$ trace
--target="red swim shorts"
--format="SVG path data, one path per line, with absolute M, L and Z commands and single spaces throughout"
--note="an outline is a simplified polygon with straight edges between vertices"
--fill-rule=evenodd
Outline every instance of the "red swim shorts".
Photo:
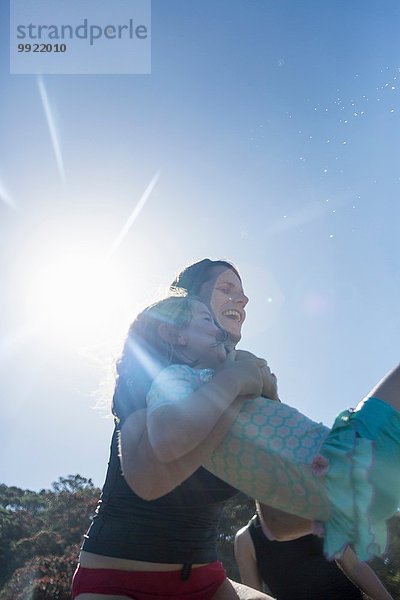
M 192 568 L 189 578 L 185 581 L 181 577 L 181 571 L 155 572 L 137 572 L 109 569 L 91 569 L 78 566 L 73 577 L 72 590 L 72 600 L 80 594 L 87 593 L 94 593 L 108 595 L 122 595 L 133 600 L 158 600 L 168 598 L 172 600 L 211 600 L 218 589 L 227 577 L 223 566 L 218 560 L 203 567 Z

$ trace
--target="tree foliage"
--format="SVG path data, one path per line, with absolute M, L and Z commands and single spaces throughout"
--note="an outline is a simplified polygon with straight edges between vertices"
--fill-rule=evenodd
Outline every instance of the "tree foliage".
M 255 513 L 255 505 L 254 500 L 241 493 L 232 498 L 226 503 L 220 520 L 217 547 L 218 558 L 222 562 L 229 577 L 236 581 L 240 581 L 240 577 L 234 554 L 234 539 L 238 530 L 244 526 Z
M 94 512 L 100 492 L 90 480 L 78 475 L 58 478 L 49 490 L 42 490 L 38 492 L 0 485 L 0 600 L 70 600 L 71 579 L 76 566 L 82 535 L 89 525 L 91 516 Z M 233 543 L 236 532 L 245 525 L 254 513 L 254 501 L 242 494 L 238 494 L 226 503 L 220 523 L 218 538 L 218 555 L 225 567 L 229 577 L 238 581 L 239 575 L 233 552 Z M 374 560 L 371 565 L 391 592 L 394 598 L 400 598 L 400 518 L 394 517 L 389 523 L 390 543 L 384 560 Z
M 91 480 L 78 475 L 61 477 L 52 485 L 52 489 L 38 492 L 0 485 L 0 600 L 69 600 L 72 575 L 76 566 L 82 534 L 89 525 L 91 516 L 95 509 L 100 492 L 93 484 Z

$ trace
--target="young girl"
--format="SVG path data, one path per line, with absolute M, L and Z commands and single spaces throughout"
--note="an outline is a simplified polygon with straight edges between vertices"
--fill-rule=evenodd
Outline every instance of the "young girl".
M 400 500 L 400 366 L 387 376 L 356 409 L 343 412 L 337 418 L 332 430 L 310 420 L 294 409 L 277 401 L 276 380 L 264 362 L 246 353 L 230 353 L 228 359 L 217 327 L 207 307 L 193 298 L 170 298 L 149 308 L 145 319 L 153 321 L 152 330 L 157 331 L 158 343 L 163 344 L 172 364 L 155 377 L 147 396 L 147 425 L 150 442 L 158 459 L 166 463 L 174 461 L 188 454 L 208 437 L 224 413 L 239 398 L 248 397 L 229 432 L 205 464 L 209 470 L 232 485 L 262 502 L 290 513 L 324 522 L 317 530 L 325 535 L 324 550 L 328 557 L 339 557 L 350 544 L 362 561 L 383 553 L 386 545 L 386 520 L 396 512 Z M 219 391 L 207 393 L 208 385 L 213 380 Z M 248 373 L 250 363 L 254 366 L 251 382 Z M 241 371 L 245 367 L 246 379 L 241 382 Z

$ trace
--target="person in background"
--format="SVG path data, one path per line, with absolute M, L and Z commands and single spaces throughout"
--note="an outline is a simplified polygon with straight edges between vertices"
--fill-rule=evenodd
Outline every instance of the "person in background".
M 360 562 L 349 547 L 338 561 L 328 561 L 324 556 L 322 539 L 315 535 L 310 534 L 286 541 L 275 541 L 256 504 L 256 513 L 246 526 L 238 531 L 235 538 L 235 556 L 243 583 L 260 591 L 266 586 L 268 591 L 278 600 L 363 600 L 363 592 L 372 600 L 394 600 L 367 563 Z M 286 515 L 282 514 L 282 521 Z

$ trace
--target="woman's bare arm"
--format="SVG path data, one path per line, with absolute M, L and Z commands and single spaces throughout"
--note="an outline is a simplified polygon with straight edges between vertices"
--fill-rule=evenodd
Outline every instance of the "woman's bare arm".
M 234 551 L 235 557 L 239 570 L 241 581 L 242 583 L 260 591 L 263 591 L 263 583 L 257 566 L 257 562 L 254 545 L 249 530 L 249 525 L 247 525 L 237 532 L 234 543 Z
M 136 494 L 146 500 L 154 500 L 170 492 L 195 472 L 208 458 L 211 453 L 222 441 L 234 422 L 243 404 L 245 397 L 239 397 L 226 409 L 206 439 L 190 452 L 178 460 L 167 463 L 160 461 L 155 454 L 148 438 L 146 423 L 146 409 L 134 412 L 127 418 L 121 429 L 120 446 L 122 469 L 127 483 Z
M 172 462 L 181 458 L 193 450 L 201 443 L 205 441 L 223 414 L 238 396 L 258 397 L 263 389 L 262 367 L 265 363 L 254 356 L 238 363 L 228 362 L 217 371 L 209 383 L 201 385 L 197 390 L 190 392 L 184 375 L 182 379 L 172 371 L 165 370 L 156 381 L 149 394 L 151 407 L 152 393 L 157 398 L 161 397 L 163 404 L 148 413 L 147 424 L 149 440 L 158 459 L 166 463 Z M 183 395 L 178 390 L 183 383 Z

